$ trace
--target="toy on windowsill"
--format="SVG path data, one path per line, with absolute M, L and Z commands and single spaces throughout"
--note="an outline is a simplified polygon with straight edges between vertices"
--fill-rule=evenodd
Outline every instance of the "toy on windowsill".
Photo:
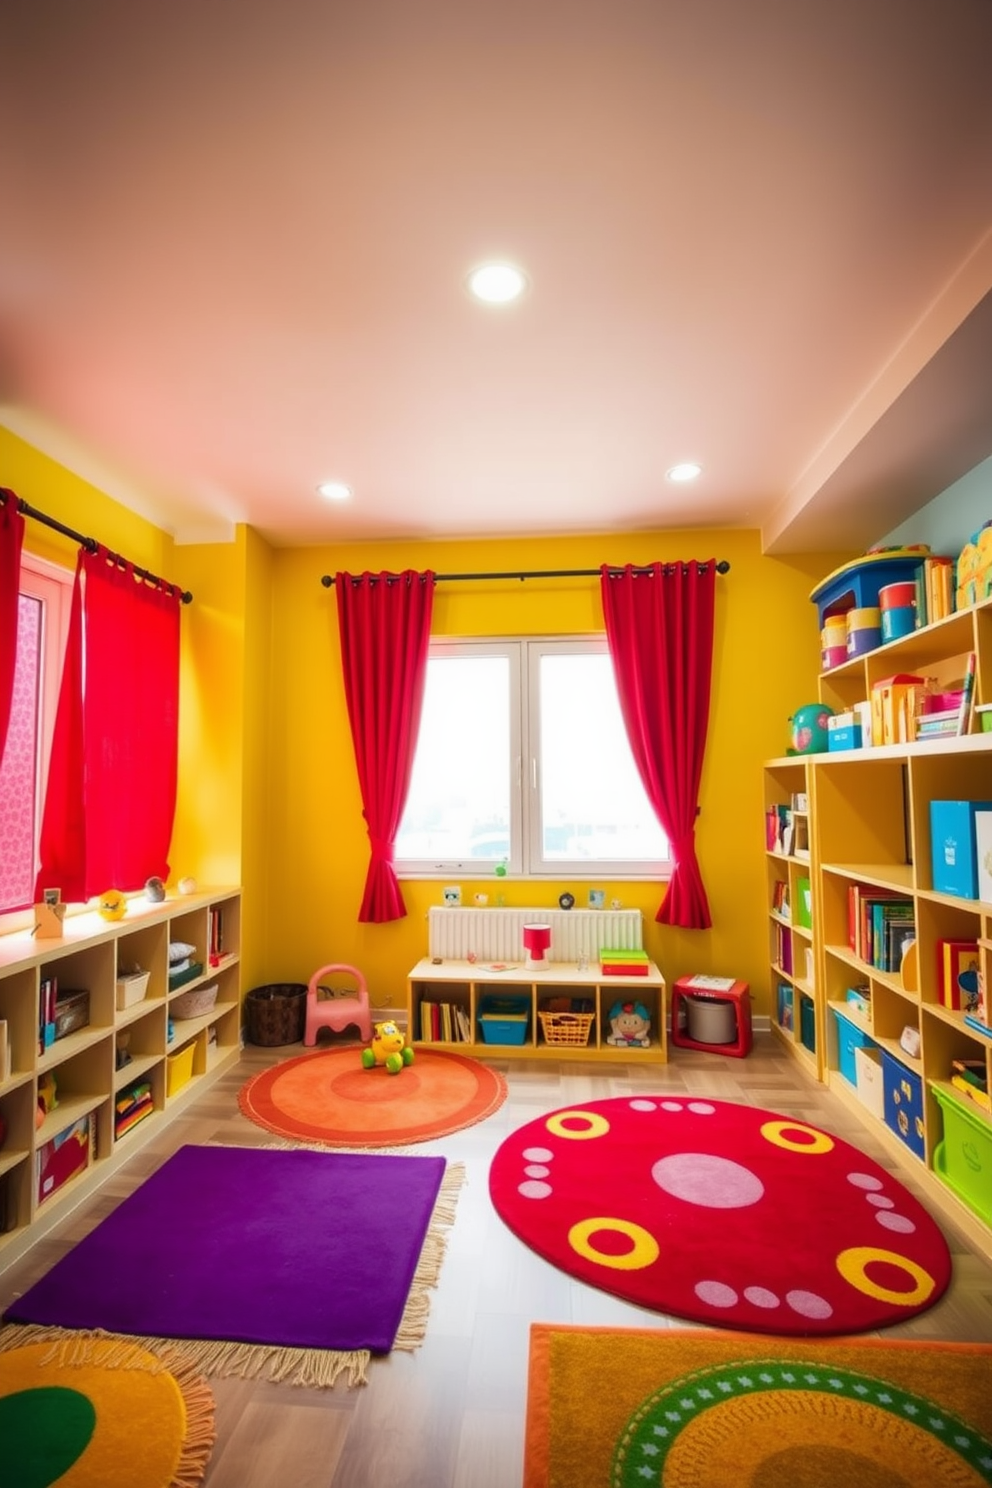
M 375 1023 L 371 1047 L 362 1050 L 362 1064 L 365 1069 L 372 1069 L 379 1066 L 385 1067 L 389 1074 L 396 1074 L 414 1061 L 414 1050 L 405 1043 L 405 1036 L 396 1023 L 392 1021 Z
M 648 1047 L 650 1043 L 650 1015 L 646 1007 L 638 1002 L 622 1002 L 618 1001 L 611 1006 L 609 1013 L 610 1032 L 607 1036 L 607 1043 L 614 1046 L 625 1047 Z
M 97 908 L 100 915 L 104 920 L 113 922 L 123 918 L 127 910 L 127 901 L 123 893 L 118 890 L 112 889 L 103 892 L 100 896 Z

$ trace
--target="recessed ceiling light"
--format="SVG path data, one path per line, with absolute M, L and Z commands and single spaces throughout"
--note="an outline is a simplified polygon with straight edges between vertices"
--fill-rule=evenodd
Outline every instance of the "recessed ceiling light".
M 701 466 L 693 462 L 685 462 L 674 465 L 666 473 L 666 479 L 677 483 L 695 480 L 701 473 Z
M 473 270 L 468 277 L 468 287 L 475 297 L 488 303 L 507 303 L 519 297 L 527 285 L 527 279 L 521 270 L 510 264 L 491 263 L 483 265 Z
M 319 494 L 330 500 L 341 501 L 348 500 L 352 494 L 351 487 L 341 482 L 333 481 L 327 481 L 318 485 L 317 490 Z

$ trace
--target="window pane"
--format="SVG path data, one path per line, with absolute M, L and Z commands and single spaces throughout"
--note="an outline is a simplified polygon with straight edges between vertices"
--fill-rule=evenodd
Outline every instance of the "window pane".
M 428 662 L 423 714 L 408 802 L 396 844 L 396 859 L 446 861 L 472 859 L 496 863 L 510 854 L 511 766 L 510 731 L 510 665 L 507 657 L 474 655 L 431 658 Z
M 21 593 L 19 600 L 17 650 L 9 731 L 0 767 L 0 911 L 25 907 L 33 902 L 35 871 L 34 857 L 38 747 L 39 691 L 41 673 L 42 603 Z
M 605 653 L 543 654 L 540 661 L 540 714 L 541 848 L 543 858 L 550 862 L 565 860 L 659 862 L 668 857 L 668 844 L 644 792 L 627 741 L 609 655 Z

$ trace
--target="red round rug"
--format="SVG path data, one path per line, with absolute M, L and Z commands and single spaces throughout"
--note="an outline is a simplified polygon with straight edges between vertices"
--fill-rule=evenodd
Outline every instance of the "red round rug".
M 508 1227 L 533 1250 L 567 1273 L 638 1306 L 713 1326 L 794 1335 L 859 1333 L 900 1322 L 934 1305 L 949 1284 L 952 1263 L 944 1236 L 924 1208 L 888 1171 L 837 1136 L 775 1112 L 714 1100 L 661 1096 L 594 1101 L 557 1110 L 520 1128 L 501 1144 L 490 1167 L 490 1192 L 495 1208 Z
M 285 1061 L 257 1074 L 242 1087 L 238 1099 L 244 1116 L 281 1137 L 333 1147 L 387 1147 L 408 1145 L 445 1136 L 485 1119 L 502 1105 L 508 1093 L 503 1075 L 476 1060 L 459 1054 L 418 1048 L 413 1063 L 394 1076 L 381 1067 L 363 1069 L 359 1046 L 305 1054 Z

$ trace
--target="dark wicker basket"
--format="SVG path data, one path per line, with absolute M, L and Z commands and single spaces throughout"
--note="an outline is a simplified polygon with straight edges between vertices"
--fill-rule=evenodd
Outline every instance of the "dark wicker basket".
M 267 1047 L 279 1046 L 301 1041 L 305 1032 L 307 984 L 269 984 L 248 991 L 245 1002 L 247 1018 L 247 1039 L 251 1044 Z

